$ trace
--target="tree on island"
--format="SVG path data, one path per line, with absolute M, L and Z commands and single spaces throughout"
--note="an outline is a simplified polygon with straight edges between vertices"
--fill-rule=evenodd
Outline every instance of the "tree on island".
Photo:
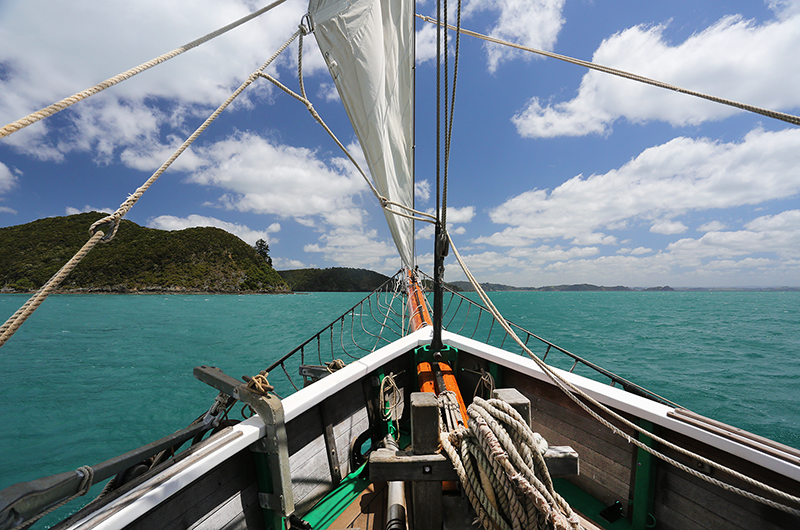
M 272 259 L 269 255 L 269 247 L 265 240 L 261 239 L 256 241 L 254 246 L 256 253 L 266 260 L 267 264 L 272 268 Z

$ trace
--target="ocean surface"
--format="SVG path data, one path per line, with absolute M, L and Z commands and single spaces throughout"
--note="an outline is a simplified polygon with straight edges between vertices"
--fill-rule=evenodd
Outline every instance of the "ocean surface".
M 328 324 L 364 297 L 366 293 L 316 293 L 289 295 L 52 295 L 0 351 L 0 490 L 15 483 L 96 464 L 185 427 L 210 405 L 217 393 L 192 377 L 192 368 L 203 364 L 217 366 L 236 378 L 256 373 Z M 800 292 L 501 292 L 489 294 L 506 318 L 576 354 L 696 412 L 800 449 Z M 0 296 L 0 320 L 5 321 L 28 297 L 4 294 Z M 566 369 L 572 363 L 547 357 Z

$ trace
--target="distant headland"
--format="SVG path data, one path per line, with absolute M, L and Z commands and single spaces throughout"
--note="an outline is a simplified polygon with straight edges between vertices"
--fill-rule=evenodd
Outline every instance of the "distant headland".
M 202 227 L 171 231 L 145 228 L 123 218 L 118 234 L 110 242 L 96 246 L 62 283 L 59 292 L 90 293 L 289 293 L 289 287 L 263 256 L 241 239 L 219 228 Z M 91 212 L 63 217 L 44 218 L 30 223 L 0 229 L 0 289 L 4 292 L 28 292 L 38 288 L 60 269 L 88 239 L 87 228 L 106 214 Z
M 218 228 L 202 227 L 173 231 L 146 228 L 127 220 L 122 220 L 121 230 L 111 242 L 99 245 L 74 269 L 61 286 L 59 292 L 80 293 L 228 293 L 351 292 L 371 292 L 390 279 L 386 275 L 366 269 L 337 267 L 322 269 L 303 269 L 276 271 L 272 266 L 268 245 L 262 240 L 252 247 L 236 236 Z M 29 223 L 0 229 L 0 292 L 30 292 L 38 288 L 60 269 L 87 240 L 86 228 L 106 215 L 97 211 L 62 217 L 45 218 Z M 481 283 L 485 291 L 552 291 L 569 292 L 594 291 L 799 291 L 798 287 L 760 288 L 696 288 L 601 286 L 586 283 L 537 287 L 517 287 L 494 283 Z M 466 281 L 447 282 L 448 288 L 457 291 L 473 291 L 472 286 Z

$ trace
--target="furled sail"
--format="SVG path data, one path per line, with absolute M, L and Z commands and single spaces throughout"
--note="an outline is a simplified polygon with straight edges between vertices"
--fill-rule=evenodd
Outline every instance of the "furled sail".
M 396 0 L 310 0 L 309 12 L 316 38 L 362 148 L 375 185 L 381 195 L 391 201 L 410 207 L 414 206 L 413 159 L 413 76 L 414 56 L 413 2 Z M 412 220 L 385 211 L 390 230 L 405 266 L 414 267 L 414 228 Z

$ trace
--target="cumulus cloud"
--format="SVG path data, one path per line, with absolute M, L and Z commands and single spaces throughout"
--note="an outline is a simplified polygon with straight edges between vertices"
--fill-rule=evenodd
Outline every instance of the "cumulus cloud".
M 11 2 L 3 5 L 0 20 L 0 65 L 5 74 L 0 79 L 0 120 L 7 123 L 187 43 L 247 14 L 253 9 L 248 0 L 198 0 L 189 8 L 183 3 L 143 0 L 134 4 L 120 0 L 109 0 L 100 6 L 89 0 L 75 0 L 67 10 L 54 3 Z M 157 142 L 163 127 L 182 128 L 184 116 L 206 116 L 209 109 L 215 108 L 292 33 L 306 10 L 300 2 L 287 4 L 201 46 L 118 85 L 89 100 L 77 104 L 61 115 L 72 124 L 70 134 L 53 135 L 47 121 L 39 123 L 4 140 L 22 152 L 50 160 L 58 160 L 71 150 L 89 151 L 103 163 L 119 149 Z M 240 108 L 247 107 L 253 98 L 262 98 L 272 91 L 268 83 L 257 83 L 238 100 Z M 322 60 L 312 51 L 303 66 L 307 74 L 322 68 Z M 276 65 L 297 62 L 286 52 L 270 69 L 277 76 Z M 41 17 L 42 12 L 58 12 L 56 17 Z M 309 49 L 315 49 L 314 39 L 309 39 Z
M 415 182 L 415 196 L 418 200 L 422 202 L 426 202 L 430 199 L 431 193 L 431 183 L 427 180 L 419 180 Z
M 773 2 L 778 18 L 762 24 L 736 16 L 728 16 L 674 46 L 665 35 L 668 25 L 636 26 L 620 32 L 604 40 L 594 54 L 592 61 L 697 91 L 776 110 L 787 110 L 800 106 L 800 94 L 793 88 L 800 85 L 800 35 L 796 30 L 800 21 L 800 9 L 797 2 Z M 520 135 L 530 137 L 576 136 L 607 133 L 618 118 L 636 122 L 659 120 L 678 126 L 722 119 L 740 110 L 590 70 L 582 79 L 577 95 L 572 100 L 550 103 L 535 96 L 513 119 Z
M 564 23 L 562 12 L 565 0 L 476 0 L 465 3 L 462 13 L 462 24 L 475 18 L 477 14 L 488 11 L 496 16 L 494 24 L 484 31 L 491 36 L 525 46 L 548 50 L 552 50 L 555 45 L 558 35 Z M 416 60 L 417 64 L 436 59 L 436 25 L 426 22 L 416 33 Z M 495 72 L 502 63 L 517 58 L 531 59 L 536 56 L 509 47 L 487 44 L 485 48 L 489 72 Z M 454 38 L 450 38 L 448 53 L 454 54 Z M 447 22 L 455 24 L 455 12 Z
M 273 223 L 264 230 L 254 230 L 244 225 L 223 221 L 213 217 L 209 217 L 192 214 L 185 218 L 166 215 L 156 217 L 148 221 L 148 227 L 173 231 L 196 227 L 214 227 L 222 229 L 237 236 L 249 244 L 254 245 L 257 240 L 263 239 L 269 243 L 273 243 L 277 241 L 275 238 L 271 238 L 270 234 L 279 232 L 281 228 L 279 223 Z
M 562 12 L 565 0 L 476 0 L 467 4 L 464 14 L 467 18 L 475 12 L 487 10 L 499 12 L 496 23 L 487 32 L 492 36 L 526 46 L 552 51 L 564 21 Z M 487 53 L 489 70 L 494 73 L 502 62 L 518 57 L 531 58 L 531 54 L 519 51 L 505 46 L 487 45 L 485 48 Z
M 364 268 L 374 267 L 383 269 L 387 259 L 395 259 L 396 265 L 392 268 L 396 270 L 399 266 L 400 260 L 397 256 L 397 249 L 388 241 L 379 239 L 376 230 L 367 230 L 357 227 L 339 227 L 322 235 L 317 243 L 307 245 L 303 248 L 306 252 L 322 254 L 325 259 L 340 266 L 346 266 Z
M 276 144 L 255 134 L 244 132 L 195 151 L 202 160 L 200 167 L 187 178 L 193 183 L 220 188 L 226 192 L 219 197 L 217 204 L 226 208 L 262 214 L 273 214 L 287 218 L 294 218 L 303 223 L 314 224 L 313 217 L 319 217 L 327 223 L 336 226 L 355 226 L 363 223 L 366 212 L 354 204 L 353 197 L 368 189 L 362 177 L 353 170 L 350 162 L 340 158 L 334 158 L 327 164 L 313 150 Z
M 697 229 L 699 231 L 706 231 L 704 232 L 713 231 L 718 231 L 723 230 L 727 227 L 725 224 L 717 220 L 714 220 L 699 226 Z
M 656 222 L 650 227 L 650 231 L 654 233 L 669 235 L 684 233 L 689 228 L 680 221 L 662 220 Z
M 466 230 L 462 225 L 471 221 L 475 215 L 475 206 L 469 206 L 461 208 L 448 206 L 447 211 L 447 229 L 452 234 L 463 234 Z M 435 232 L 435 225 L 428 223 L 419 223 L 424 225 L 417 232 L 416 239 L 431 239 Z M 433 209 L 429 209 L 427 213 L 434 215 L 435 213 Z
M 794 196 L 800 191 L 800 180 L 786 177 L 794 172 L 800 163 L 800 130 L 792 129 L 776 132 L 767 132 L 758 129 L 750 132 L 739 142 L 724 143 L 681 137 L 664 144 L 650 148 L 620 168 L 585 178 L 579 175 L 552 190 L 530 190 L 510 199 L 489 213 L 495 223 L 511 225 L 501 232 L 479 239 L 475 242 L 506 246 L 527 245 L 538 239 L 574 239 L 582 243 L 613 243 L 603 231 L 618 230 L 649 221 L 653 232 L 668 234 L 681 233 L 688 228 L 677 217 L 691 211 L 759 204 L 766 201 Z

